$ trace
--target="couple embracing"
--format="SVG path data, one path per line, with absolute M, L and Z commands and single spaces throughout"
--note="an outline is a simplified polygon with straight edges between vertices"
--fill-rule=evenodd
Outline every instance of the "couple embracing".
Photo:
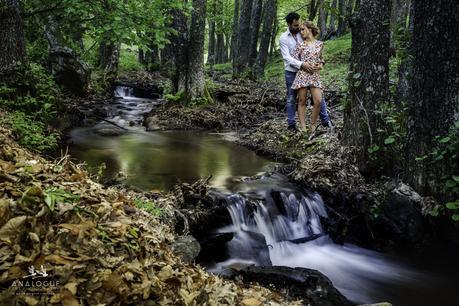
M 327 108 L 323 95 L 323 87 L 320 79 L 319 72 L 323 67 L 324 63 L 322 55 L 323 51 L 323 42 L 316 39 L 319 32 L 318 28 L 310 21 L 300 22 L 300 17 L 297 13 L 291 12 L 285 18 L 288 25 L 287 31 L 282 34 L 279 41 L 282 56 L 284 60 L 285 68 L 285 77 L 287 89 L 287 112 L 288 130 L 297 131 L 295 119 L 296 107 L 296 99 L 298 96 L 298 115 L 301 132 L 308 132 L 310 141 L 314 136 L 318 126 L 318 117 L 320 116 L 322 125 L 328 127 L 330 132 L 334 128 L 328 115 Z M 306 103 L 309 90 L 312 96 L 313 106 L 311 120 L 308 131 L 305 120 L 306 112 Z

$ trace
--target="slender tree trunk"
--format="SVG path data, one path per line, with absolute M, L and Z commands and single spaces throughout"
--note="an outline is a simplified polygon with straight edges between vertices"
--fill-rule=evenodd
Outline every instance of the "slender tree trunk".
M 374 148 L 374 145 L 382 146 L 377 132 L 379 121 L 376 111 L 379 105 L 388 102 L 388 75 L 390 28 L 389 29 L 390 0 L 372 0 L 363 2 L 358 14 L 354 15 L 351 25 L 352 35 L 350 89 L 351 100 L 345 110 L 345 142 L 349 145 L 357 147 L 359 167 L 362 172 L 369 174 L 372 169 L 369 156 L 369 148 Z
M 317 14 L 318 9 L 320 1 L 321 0 L 311 0 L 309 10 L 309 20 L 312 21 L 314 20 Z
M 329 33 L 332 33 L 336 31 L 335 22 L 336 24 L 336 16 L 337 4 L 337 0 L 333 0 L 331 8 L 332 8 L 332 10 L 330 14 L 330 18 L 329 29 Z
M 193 0 L 193 9 L 191 19 L 189 46 L 189 63 L 187 81 L 187 97 L 189 101 L 203 96 L 205 83 L 204 76 L 204 51 L 205 29 L 206 7 L 206 0 Z
M 409 98 L 409 76 L 412 70 L 412 60 L 411 56 L 405 56 L 402 60 L 398 70 L 398 74 L 399 78 L 397 86 L 397 96 L 396 103 L 407 102 Z M 412 15 L 413 17 L 413 2 L 411 2 L 408 9 L 409 13 L 409 19 L 408 28 L 404 30 L 410 32 L 408 33 L 413 33 L 414 29 L 414 25 Z M 411 40 L 408 44 L 407 49 L 411 51 Z
M 61 32 L 59 31 L 59 27 L 56 21 L 53 17 L 49 16 L 46 23 L 44 33 L 49 45 L 50 49 L 56 48 L 62 46 L 63 40 Z
M 138 57 L 137 55 L 138 62 L 144 65 L 146 62 L 146 53 L 143 49 L 139 48 L 138 51 L 138 55 L 137 53 Z
M 327 29 L 326 14 L 324 6 L 325 5 L 325 1 L 323 0 L 319 0 L 318 7 L 319 5 L 319 13 L 318 26 L 320 30 L 320 39 L 324 39 L 325 35 L 326 37 Z
M 249 57 L 249 52 L 250 44 L 246 42 L 249 37 L 250 29 L 250 23 L 252 7 L 253 0 L 242 0 L 241 5 L 241 9 L 239 21 L 238 34 L 238 39 L 237 48 L 235 51 L 235 62 L 233 65 L 233 76 L 237 77 L 248 67 Z
M 269 44 L 271 39 L 271 35 L 275 17 L 276 8 L 276 4 L 275 0 L 267 0 L 265 5 L 266 7 L 264 16 L 263 25 L 261 36 L 259 52 L 258 55 L 257 60 L 253 68 L 253 74 L 255 78 L 259 78 L 263 76 L 265 67 L 267 60 Z
M 269 55 L 271 57 L 273 56 L 274 52 L 276 49 L 276 40 L 279 27 L 277 18 L 274 18 L 273 29 L 271 36 L 270 48 Z M 274 13 L 274 16 L 277 16 L 277 1 L 275 7 L 276 9 Z
M 231 47 L 230 54 L 233 65 L 234 65 L 236 58 L 236 51 L 238 44 L 238 35 L 239 15 L 239 0 L 234 0 L 234 8 L 233 23 L 232 28 Z
M 224 51 L 225 46 L 224 41 L 224 36 L 222 32 L 219 32 L 217 35 L 217 39 L 216 58 L 216 63 L 223 63 L 224 61 L 224 55 L 225 49 Z
M 353 12 L 354 2 L 354 0 L 347 0 L 346 12 L 345 19 L 345 33 L 347 33 L 348 32 L 350 20 Z
M 11 73 L 15 70 L 16 65 L 25 62 L 26 56 L 23 27 L 23 22 L 20 11 L 20 6 L 19 1 L 13 0 L 1 0 L 0 3 L 0 81 L 9 78 Z
M 173 72 L 173 81 L 175 88 L 177 92 L 181 91 L 186 92 L 187 90 L 188 58 L 189 53 L 188 38 L 188 31 L 187 18 L 181 10 L 174 9 L 171 13 L 173 19 L 172 24 L 172 28 L 176 30 L 176 34 L 171 37 L 170 49 L 168 48 L 165 53 L 166 57 L 170 56 L 172 54 L 173 58 L 170 67 Z
M 432 162 L 431 154 L 439 145 L 437 136 L 443 137 L 448 131 L 459 119 L 459 81 L 458 58 L 459 50 L 458 15 L 454 13 L 459 11 L 459 1 L 413 0 L 413 20 L 414 26 L 411 43 L 412 71 L 410 78 L 410 85 L 407 148 L 407 167 L 406 172 L 409 183 L 419 192 L 436 196 L 439 201 L 455 200 L 443 190 L 445 182 L 440 178 L 445 177 L 451 179 L 451 175 L 457 175 L 458 165 L 458 158 L 450 157 L 438 162 Z M 429 156 L 424 160 L 417 161 L 416 157 Z
M 254 0 L 254 4 L 252 8 L 250 28 L 250 39 L 249 62 L 249 66 L 251 67 L 255 63 L 257 55 L 258 39 L 259 30 L 261 21 L 262 5 L 263 0 Z
M 208 16 L 209 31 L 208 46 L 208 54 L 207 63 L 211 65 L 212 66 L 215 62 L 215 26 L 216 4 L 216 0 L 212 0 Z
M 219 15 L 218 20 L 216 23 L 217 40 L 216 47 L 216 63 L 223 63 L 224 43 L 224 38 L 223 31 L 224 33 L 223 22 L 223 1 L 221 0 L 216 0 L 217 2 L 217 6 L 216 11 L 217 11 Z
M 121 47 L 121 43 L 111 43 L 105 46 L 107 46 L 105 57 L 104 71 L 106 74 L 115 77 L 118 71 L 118 70 Z
M 346 12 L 346 1 L 344 0 L 339 0 L 338 3 L 339 12 L 338 21 L 337 37 L 344 35 L 342 34 L 345 34 L 346 28 L 346 18 L 345 20 Z

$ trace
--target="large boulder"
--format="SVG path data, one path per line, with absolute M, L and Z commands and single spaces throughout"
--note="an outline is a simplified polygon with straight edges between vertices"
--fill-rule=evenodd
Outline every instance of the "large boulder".
M 264 286 L 270 286 L 274 285 L 275 288 L 285 290 L 288 296 L 295 299 L 302 298 L 305 305 L 309 304 L 319 306 L 340 305 L 338 306 L 354 305 L 349 301 L 335 288 L 330 280 L 324 275 L 318 271 L 305 268 L 293 268 L 282 266 L 263 267 L 251 266 L 238 271 L 237 274 L 242 277 L 245 282 L 256 282 Z
M 67 90 L 76 95 L 83 96 L 87 93 L 90 77 L 90 71 L 88 66 L 86 63 L 79 59 L 75 52 L 71 49 L 67 47 L 55 46 L 49 52 L 48 64 L 53 75 L 57 83 L 63 86 Z
M 423 237 L 425 232 L 422 211 L 421 207 L 422 197 L 409 186 L 400 182 L 389 194 L 385 203 L 382 208 L 381 220 L 385 229 L 393 240 L 402 243 L 419 243 Z

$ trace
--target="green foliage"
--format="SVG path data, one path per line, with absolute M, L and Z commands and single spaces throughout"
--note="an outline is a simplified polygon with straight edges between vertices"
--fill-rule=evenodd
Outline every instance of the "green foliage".
M 137 207 L 155 216 L 160 216 L 163 212 L 164 211 L 160 208 L 156 207 L 154 202 L 146 200 L 144 200 L 139 197 L 138 197 L 133 200 L 133 201 L 136 206 Z
M 177 103 L 182 103 L 186 101 L 186 93 L 183 91 L 178 91 L 178 92 L 174 94 L 170 93 L 165 94 L 164 97 L 168 102 Z
M 31 63 L 28 69 L 17 73 L 13 81 L 8 84 L 0 84 L 0 108 L 12 111 L 18 111 L 30 114 L 34 114 L 35 118 L 43 122 L 48 122 L 55 117 L 58 97 L 60 93 L 58 88 L 51 76 L 42 66 Z
M 284 76 L 284 63 L 282 57 L 278 54 L 276 54 L 276 56 L 270 59 L 266 65 L 264 73 L 265 73 L 264 78 L 266 80 L 279 80 L 279 81 L 283 80 Z
M 377 130 L 373 132 L 373 136 L 374 144 L 367 149 L 370 154 L 370 156 L 375 163 L 375 167 L 379 167 L 379 171 L 383 172 L 387 170 L 392 170 L 394 166 L 401 168 L 403 159 L 405 141 L 406 137 L 406 108 L 404 104 L 398 107 L 394 103 L 388 102 L 377 106 L 377 107 L 374 113 L 378 116 L 378 121 L 380 124 Z
M 457 172 L 459 145 L 459 121 L 456 121 L 448 130 L 447 134 L 443 136 L 435 136 L 435 145 L 432 150 L 432 151 L 425 155 L 417 157 L 416 161 L 427 163 L 427 166 L 439 163 L 446 165 L 451 169 L 455 169 Z M 459 173 L 454 173 L 451 175 L 445 175 L 440 178 L 443 184 L 443 189 L 449 199 L 455 199 L 444 204 L 445 210 L 452 214 L 451 216 L 454 221 L 459 221 Z
M 230 76 L 232 75 L 232 64 L 230 63 L 223 63 L 221 64 L 215 64 L 212 66 L 212 70 L 225 75 Z
M 132 48 L 128 48 L 127 46 L 122 45 L 121 50 L 119 65 L 120 70 L 123 71 L 139 71 L 144 69 L 143 65 L 138 61 L 138 50 L 133 50 Z
M 0 124 L 9 124 L 16 135 L 18 139 L 18 143 L 35 152 L 42 152 L 49 151 L 57 147 L 59 138 L 59 134 L 55 132 L 51 132 L 47 130 L 44 123 L 36 120 L 31 116 L 29 116 L 22 112 L 17 111 L 15 112 L 7 113 L 4 117 L 0 119 Z
M 44 200 L 50 211 L 54 211 L 55 205 L 59 203 L 68 204 L 72 204 L 80 200 L 80 197 L 64 190 L 56 187 L 50 187 L 43 192 L 44 198 Z

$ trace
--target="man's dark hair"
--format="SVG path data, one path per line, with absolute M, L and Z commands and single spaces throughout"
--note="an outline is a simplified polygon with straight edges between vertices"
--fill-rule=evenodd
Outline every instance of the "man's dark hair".
M 293 24 L 291 23 L 295 20 L 299 20 L 300 18 L 299 14 L 298 14 L 295 12 L 292 12 L 288 13 L 286 17 L 285 18 L 285 19 L 288 24 Z

